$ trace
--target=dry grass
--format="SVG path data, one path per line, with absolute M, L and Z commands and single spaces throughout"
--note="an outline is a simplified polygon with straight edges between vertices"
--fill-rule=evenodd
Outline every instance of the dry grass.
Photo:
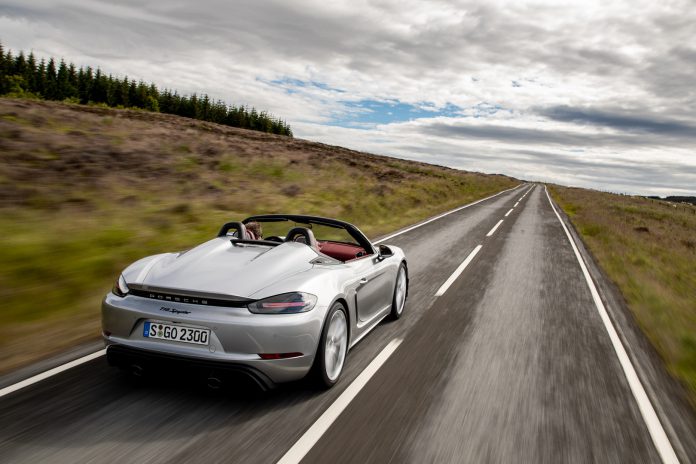
M 353 222 L 373 237 L 518 184 L 514 179 L 471 173 L 352 151 L 347 149 L 160 114 L 31 101 L 0 99 L 0 232 L 3 238 L 0 259 L 0 373 L 98 335 L 100 301 L 123 266 L 144 255 L 187 248 L 214 236 L 221 223 L 253 214 L 283 212 L 334 216 Z
M 663 357 L 669 369 L 688 386 L 696 405 L 696 206 L 587 190 L 554 186 L 549 188 L 554 198 L 565 211 L 602 267 L 621 290 L 642 329 Z

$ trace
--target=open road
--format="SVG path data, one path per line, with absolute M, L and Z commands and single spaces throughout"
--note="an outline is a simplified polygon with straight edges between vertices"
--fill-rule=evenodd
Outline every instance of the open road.
M 237 463 L 314 463 L 623 462 L 696 462 L 694 415 L 613 292 L 579 242 L 577 251 L 571 243 L 572 229 L 566 231 L 543 186 L 527 184 L 412 228 L 384 241 L 403 247 L 408 259 L 411 283 L 406 312 L 399 321 L 382 323 L 350 352 L 340 384 L 324 393 L 300 382 L 263 394 L 234 389 L 213 393 L 191 381 L 180 383 L 173 378 L 134 386 L 100 356 L 0 397 L 0 463 L 149 463 L 172 462 Z

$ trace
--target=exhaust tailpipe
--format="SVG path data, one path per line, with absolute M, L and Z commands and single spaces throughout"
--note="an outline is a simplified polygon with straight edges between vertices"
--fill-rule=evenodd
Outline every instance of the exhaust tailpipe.
M 144 370 L 142 366 L 138 364 L 132 364 L 130 367 L 130 371 L 133 376 L 135 377 L 142 378 L 144 375 Z
M 217 377 L 211 376 L 207 378 L 207 386 L 212 390 L 217 390 L 221 388 L 222 386 L 222 380 Z

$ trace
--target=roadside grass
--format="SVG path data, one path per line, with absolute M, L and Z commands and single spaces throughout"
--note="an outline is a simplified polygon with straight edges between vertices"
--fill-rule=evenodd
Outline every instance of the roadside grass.
M 368 236 L 375 237 L 452 208 L 517 185 L 518 181 L 502 176 L 476 174 L 392 158 L 382 157 L 315 143 L 232 128 L 167 115 L 23 100 L 0 99 L 0 234 L 3 240 L 0 255 L 0 372 L 5 372 L 85 341 L 98 339 L 100 302 L 123 268 L 138 258 L 157 253 L 187 249 L 213 237 L 224 222 L 256 214 L 286 212 L 338 217 L 358 225 Z
M 664 359 L 669 370 L 686 385 L 691 395 L 692 404 L 696 405 L 696 207 L 688 204 L 676 204 L 639 197 L 618 195 L 582 189 L 548 186 L 553 198 L 566 212 L 598 262 L 620 289 L 641 328 Z

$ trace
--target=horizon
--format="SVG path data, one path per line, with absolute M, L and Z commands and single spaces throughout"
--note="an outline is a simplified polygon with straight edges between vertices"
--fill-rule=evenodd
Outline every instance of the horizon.
M 687 1 L 669 5 L 594 2 L 561 6 L 555 2 L 511 3 L 430 3 L 331 4 L 309 1 L 298 3 L 208 2 L 204 5 L 113 4 L 75 0 L 26 4 L 12 0 L 0 7 L 1 40 L 7 50 L 33 52 L 38 56 L 62 58 L 79 66 L 100 67 L 104 72 L 150 82 L 187 94 L 203 93 L 231 104 L 255 106 L 289 122 L 296 137 L 378 154 L 472 171 L 632 195 L 696 196 L 696 112 L 696 91 L 691 83 L 696 72 L 696 51 L 687 39 L 696 33 L 696 14 Z

